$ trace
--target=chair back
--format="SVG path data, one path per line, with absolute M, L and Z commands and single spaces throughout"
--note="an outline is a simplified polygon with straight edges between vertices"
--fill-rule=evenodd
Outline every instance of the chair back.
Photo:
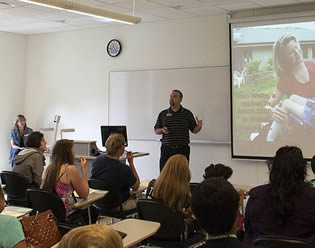
M 40 189 L 28 189 L 27 192 L 27 196 L 31 204 L 31 208 L 36 212 L 37 211 L 42 212 L 47 210 L 50 209 L 53 213 L 57 219 L 57 220 L 61 222 L 65 222 L 66 214 L 66 212 L 65 207 L 63 202 L 56 194 Z
M 147 188 L 146 191 L 146 198 L 153 198 L 153 190 L 156 179 L 152 179 L 149 183 Z
M 295 238 L 282 236 L 271 236 L 267 235 L 269 236 L 262 236 L 257 238 L 253 243 L 254 247 L 257 246 L 261 248 L 314 248 L 315 246 L 311 243 L 307 241 Z
M 153 238 L 161 239 L 176 240 L 180 240 L 184 231 L 185 227 L 184 218 L 182 214 L 170 208 L 162 202 L 152 199 L 139 199 L 137 202 L 138 218 L 141 219 L 151 221 L 158 222 L 162 225 L 157 233 Z
M 28 207 L 28 202 L 26 196 L 26 190 L 31 187 L 31 185 L 27 179 L 26 177 L 21 174 L 15 172 L 9 171 L 2 171 L 0 174 L 1 178 L 1 182 L 6 185 L 5 191 L 7 195 L 7 201 L 10 205 L 14 205 Z
M 95 202 L 94 205 L 99 208 L 114 208 L 120 206 L 122 203 L 121 195 L 119 189 L 107 184 L 103 181 L 98 179 L 88 179 L 88 183 L 90 188 L 94 189 L 105 190 L 110 191 L 103 198 Z
M 190 185 L 190 190 L 192 195 L 195 189 L 199 184 L 200 183 L 195 183 L 191 182 Z

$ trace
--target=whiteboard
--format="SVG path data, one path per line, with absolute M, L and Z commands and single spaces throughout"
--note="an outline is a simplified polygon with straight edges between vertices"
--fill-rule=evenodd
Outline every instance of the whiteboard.
M 179 89 L 183 94 L 182 106 L 192 111 L 193 114 L 203 121 L 203 129 L 197 134 L 190 134 L 191 141 L 202 142 L 230 142 L 230 99 L 229 66 L 224 66 L 220 67 L 194 68 L 153 70 L 118 72 L 109 72 L 109 108 L 108 115 L 109 125 L 126 125 L 128 139 L 135 140 L 156 140 L 162 137 L 154 133 L 154 126 L 159 113 L 163 110 L 169 108 L 169 97 L 173 89 Z

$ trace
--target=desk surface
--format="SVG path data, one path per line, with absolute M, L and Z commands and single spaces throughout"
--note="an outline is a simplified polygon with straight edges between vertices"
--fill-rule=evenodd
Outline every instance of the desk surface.
M 134 246 L 138 243 L 147 238 L 153 235 L 158 231 L 160 227 L 160 223 L 136 219 L 126 219 L 112 225 L 111 227 L 116 230 L 119 231 L 126 233 L 127 235 L 123 240 L 123 247 L 126 248 Z
M 92 190 L 94 191 L 90 192 L 87 199 L 84 199 L 78 198 L 76 203 L 72 206 L 74 206 L 74 208 L 79 208 L 87 206 L 94 202 L 103 198 L 108 192 L 109 191 L 101 190 Z
M 1 188 L 4 189 L 6 188 L 6 185 L 5 184 L 1 184 Z
M 136 195 L 140 193 L 141 193 L 147 189 L 147 186 L 141 186 L 141 184 L 137 190 L 131 190 L 130 193 L 132 195 Z
M 32 209 L 30 208 L 21 207 L 17 206 L 9 206 L 5 207 L 1 214 L 4 215 L 11 216 L 15 216 L 13 217 L 19 218 L 24 216 L 32 212 Z

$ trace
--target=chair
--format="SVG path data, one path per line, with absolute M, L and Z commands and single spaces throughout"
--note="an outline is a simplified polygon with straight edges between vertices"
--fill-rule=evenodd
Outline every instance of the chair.
M 139 199 L 137 203 L 138 217 L 140 219 L 157 222 L 161 224 L 159 231 L 153 236 L 148 239 L 149 243 L 159 246 L 168 247 L 189 247 L 190 245 L 199 243 L 203 242 L 205 235 L 201 233 L 195 233 L 191 235 L 186 239 L 184 234 L 185 230 L 185 225 L 184 216 L 180 213 L 170 208 L 162 202 L 156 200 L 150 199 Z
M 52 211 L 55 216 L 57 220 L 57 224 L 62 235 L 69 231 L 71 229 L 77 226 L 71 225 L 66 221 L 66 212 L 63 201 L 55 194 L 52 193 L 41 189 L 27 189 L 26 194 L 28 199 L 30 203 L 30 207 L 33 209 L 33 213 L 37 212 L 43 212 L 49 209 Z
M 157 179 L 152 179 L 149 183 L 147 188 L 146 191 L 146 195 L 145 193 L 146 198 L 152 198 L 154 185 L 156 180 Z
M 190 190 L 192 195 L 195 189 L 199 184 L 200 183 L 195 183 L 191 182 L 190 185 Z
M 29 205 L 26 195 L 26 190 L 31 187 L 31 185 L 27 179 L 26 177 L 25 177 L 21 174 L 15 172 L 7 171 L 3 171 L 0 173 L 1 181 L 2 183 L 6 185 L 5 191 L 7 195 L 7 201 L 9 205 L 28 207 Z
M 50 192 L 40 189 L 29 189 L 26 191 L 27 197 L 30 203 L 30 207 L 32 208 L 35 213 L 37 211 L 42 212 L 50 209 L 53 213 L 59 222 L 64 222 L 66 221 L 66 212 L 63 201 L 56 195 Z
M 114 218 L 123 219 L 130 215 L 137 213 L 137 209 L 123 210 L 122 206 L 123 200 L 122 202 L 121 195 L 119 189 L 105 183 L 104 181 L 96 179 L 88 179 L 89 187 L 93 189 L 106 190 L 110 192 L 104 196 L 105 197 L 97 201 L 93 204 L 98 210 L 100 215 L 105 216 L 113 217 Z
M 290 237 L 266 235 L 267 236 L 262 236 L 257 238 L 253 243 L 254 247 L 267 248 L 314 248 L 315 246 L 311 243 L 307 241 L 300 239 Z

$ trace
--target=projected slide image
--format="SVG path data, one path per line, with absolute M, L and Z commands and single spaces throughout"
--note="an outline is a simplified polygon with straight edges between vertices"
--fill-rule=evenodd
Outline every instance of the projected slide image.
M 233 142 L 234 150 L 240 155 L 272 156 L 279 147 L 285 145 L 296 145 L 302 148 L 306 147 L 307 152 L 306 156 L 312 156 L 315 151 L 315 147 L 312 143 L 315 139 L 315 22 L 301 22 L 299 23 L 282 24 L 248 27 L 237 27 L 232 29 L 232 79 Z M 253 153 L 248 154 L 248 147 Z

